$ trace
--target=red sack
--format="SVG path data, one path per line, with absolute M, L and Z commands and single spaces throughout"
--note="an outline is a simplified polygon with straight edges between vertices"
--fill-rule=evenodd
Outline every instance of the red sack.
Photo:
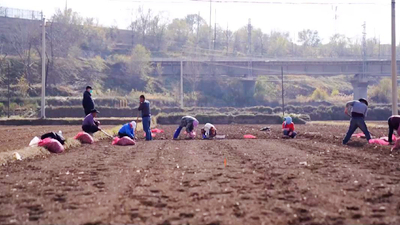
M 369 142 L 371 144 L 385 145 L 384 146 L 390 145 L 388 144 L 390 143 L 382 139 L 370 139 Z
M 53 153 L 62 153 L 64 150 L 64 148 L 59 141 L 56 140 L 51 138 L 46 138 L 42 140 L 38 143 L 38 146 L 46 148 L 48 150 Z
M 120 138 L 119 137 L 115 137 L 112 143 L 112 145 L 117 145 L 124 146 L 135 145 L 135 141 L 128 137 L 124 137 Z
M 163 130 L 156 128 L 154 129 L 152 129 L 151 132 L 154 133 L 164 133 L 164 130 Z
M 257 139 L 257 137 L 253 135 L 251 135 L 247 134 L 249 135 L 244 135 L 244 139 Z
M 94 142 L 94 140 L 92 136 L 85 132 L 80 132 L 73 138 L 80 141 L 81 143 L 86 144 L 93 144 Z
M 362 138 L 366 138 L 364 133 L 356 133 L 358 134 L 353 134 L 352 137 Z
M 157 136 L 155 135 L 157 134 L 153 133 L 151 135 L 153 138 Z M 146 137 L 146 133 L 144 133 L 143 137 Z
M 393 133 L 392 137 L 392 141 L 396 142 L 397 140 L 397 138 Z M 379 139 L 386 140 L 384 141 L 388 142 L 388 137 L 382 137 Z

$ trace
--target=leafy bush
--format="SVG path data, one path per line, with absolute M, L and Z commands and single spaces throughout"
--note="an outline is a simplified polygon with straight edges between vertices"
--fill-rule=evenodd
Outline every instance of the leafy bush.
M 311 100 L 312 99 L 316 101 L 322 101 L 327 100 L 329 96 L 327 92 L 325 90 L 318 88 L 316 89 L 315 89 L 311 96 Z
M 340 94 L 339 90 L 335 89 L 333 89 L 331 93 L 331 95 L 332 97 L 337 96 Z
M 386 103 L 390 102 L 390 97 L 392 93 L 391 88 L 391 82 L 390 78 L 385 78 L 381 80 L 379 84 L 371 88 L 371 90 L 369 96 L 370 100 L 374 102 L 381 103 Z

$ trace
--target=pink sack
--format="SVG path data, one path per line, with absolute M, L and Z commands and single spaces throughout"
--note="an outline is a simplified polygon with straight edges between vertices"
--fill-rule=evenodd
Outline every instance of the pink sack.
M 257 139 L 257 137 L 253 135 L 251 135 L 247 134 L 249 135 L 244 135 L 244 139 Z
M 397 138 L 395 135 L 392 135 L 392 141 L 396 142 Z M 379 139 L 386 140 L 384 141 L 388 142 L 388 137 L 382 137 Z
M 382 145 L 386 146 L 389 145 L 389 142 L 386 141 L 382 139 L 370 139 L 369 142 L 371 144 L 375 144 Z
M 80 132 L 73 138 L 80 141 L 81 143 L 86 144 L 93 144 L 94 142 L 94 140 L 92 136 L 85 132 Z
M 163 130 L 156 128 L 154 129 L 152 129 L 151 132 L 154 133 L 164 133 L 164 130 Z
M 365 134 L 363 133 L 356 133 L 358 134 L 353 134 L 352 137 L 363 138 L 365 138 Z
M 135 145 L 135 141 L 128 137 L 124 137 L 120 138 L 119 137 L 115 137 L 112 143 L 112 145 L 117 145 L 124 146 Z
M 155 135 L 157 134 L 153 133 L 151 135 L 153 138 L 157 136 Z M 145 134 L 144 132 L 143 137 L 146 137 L 146 133 Z
M 53 153 L 62 153 L 64 150 L 64 148 L 59 141 L 56 140 L 51 138 L 46 138 L 42 140 L 38 143 L 38 146 L 46 148 L 48 150 Z

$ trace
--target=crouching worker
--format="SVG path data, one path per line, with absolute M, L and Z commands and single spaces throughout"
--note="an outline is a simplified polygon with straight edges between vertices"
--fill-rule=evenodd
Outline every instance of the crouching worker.
M 371 138 L 371 137 L 366 124 L 365 122 L 365 118 L 367 114 L 368 108 L 368 102 L 366 99 L 362 98 L 361 99 L 353 101 L 351 101 L 346 104 L 345 113 L 351 117 L 349 129 L 343 141 L 343 144 L 346 145 L 357 128 L 360 128 L 365 135 L 365 136 L 368 142 Z M 349 113 L 349 109 L 350 107 L 350 111 Z
M 83 131 L 92 135 L 97 132 L 101 130 L 100 126 L 100 122 L 95 119 L 97 117 L 97 113 L 100 113 L 95 109 L 93 109 L 89 112 L 91 113 L 87 115 L 83 121 L 82 128 Z
M 297 134 L 295 131 L 295 127 L 291 117 L 285 117 L 282 125 L 283 135 L 284 138 L 295 138 Z
M 186 131 L 188 136 L 188 138 L 194 139 L 195 138 L 195 134 L 194 130 L 198 125 L 199 123 L 197 119 L 193 117 L 189 116 L 184 116 L 182 118 L 179 126 L 175 132 L 173 138 L 177 140 L 183 127 L 186 127 Z
M 216 130 L 215 126 L 209 123 L 206 123 L 204 127 L 203 127 L 201 131 L 202 133 L 203 139 L 210 139 L 214 138 L 217 134 L 217 130 Z
M 42 135 L 40 139 L 42 140 L 46 138 L 49 138 L 54 139 L 58 141 L 63 145 L 64 145 L 66 140 L 65 139 L 62 134 L 62 131 L 57 132 L 59 133 L 51 132 L 47 133 Z
M 130 139 L 134 139 L 135 137 L 136 122 L 132 121 L 132 122 L 125 124 L 122 126 L 118 133 L 119 138 L 125 137 L 126 136 L 132 138 Z
M 399 131 L 400 125 L 400 116 L 396 115 L 389 117 L 388 122 L 389 129 L 388 142 L 391 144 L 393 144 L 393 136 L 395 130 L 399 136 L 400 134 L 400 129 Z

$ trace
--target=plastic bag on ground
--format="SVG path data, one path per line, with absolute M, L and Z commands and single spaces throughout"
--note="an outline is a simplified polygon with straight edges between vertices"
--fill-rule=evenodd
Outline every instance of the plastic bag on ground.
M 94 140 L 92 136 L 87 133 L 82 131 L 83 132 L 80 132 L 73 138 L 80 141 L 81 143 L 86 144 L 93 144 L 94 142 Z
M 365 138 L 365 134 L 363 133 L 356 133 L 358 134 L 353 134 L 352 137 L 363 138 Z
M 244 139 L 256 139 L 257 137 L 253 135 L 247 134 L 248 135 L 244 135 Z
M 388 142 L 383 139 L 370 139 L 369 142 L 371 144 L 375 144 L 382 145 L 386 146 L 389 145 L 389 142 Z
M 128 137 L 124 137 L 120 138 L 119 137 L 115 137 L 112 143 L 112 145 L 117 145 L 124 146 L 135 145 L 135 141 Z
M 38 146 L 46 148 L 48 150 L 53 153 L 62 153 L 64 150 L 64 148 L 59 141 L 56 140 L 51 138 L 46 138 L 42 140 L 38 143 Z
M 151 132 L 154 133 L 164 133 L 164 130 L 163 130 L 156 128 L 154 129 L 152 129 Z
M 392 141 L 396 142 L 397 141 L 397 137 L 394 135 L 392 135 Z M 381 137 L 380 139 L 384 140 L 388 142 L 388 137 Z
M 37 147 L 39 143 L 41 140 L 40 138 L 36 136 L 37 137 L 35 137 L 30 141 L 29 146 L 32 147 Z
M 152 138 L 156 137 L 156 135 L 157 134 L 153 133 L 151 134 Z M 143 137 L 146 137 L 146 133 L 145 134 L 144 132 Z

